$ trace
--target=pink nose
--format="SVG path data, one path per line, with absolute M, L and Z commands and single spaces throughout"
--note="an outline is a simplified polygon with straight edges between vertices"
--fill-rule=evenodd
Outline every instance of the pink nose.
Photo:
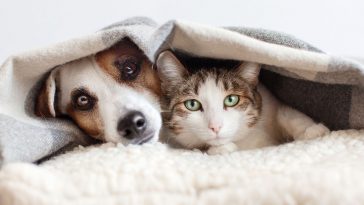
M 211 123 L 210 122 L 209 127 L 213 132 L 218 133 L 220 130 L 222 126 L 222 124 L 218 123 Z

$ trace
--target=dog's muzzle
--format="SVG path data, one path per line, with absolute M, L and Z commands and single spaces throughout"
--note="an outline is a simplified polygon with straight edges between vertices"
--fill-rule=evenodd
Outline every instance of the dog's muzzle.
M 150 133 L 147 131 L 148 123 L 145 117 L 141 112 L 137 111 L 130 111 L 126 116 L 119 121 L 117 126 L 117 130 L 120 136 L 125 138 L 129 140 L 131 144 L 142 144 L 149 141 L 149 140 L 153 138 L 154 132 Z

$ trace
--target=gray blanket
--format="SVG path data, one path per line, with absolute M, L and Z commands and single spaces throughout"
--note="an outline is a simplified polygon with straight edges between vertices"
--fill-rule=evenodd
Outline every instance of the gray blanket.
M 264 65 L 261 74 L 261 81 L 283 102 L 305 113 L 318 121 L 323 122 L 333 130 L 352 128 L 359 129 L 364 127 L 364 104 L 360 102 L 364 99 L 364 64 L 354 60 L 329 55 L 310 45 L 292 36 L 267 30 L 241 27 L 237 28 L 221 28 L 180 21 L 172 21 L 159 25 L 147 18 L 132 18 L 112 25 L 90 35 L 65 41 L 54 45 L 11 56 L 0 66 L 0 164 L 17 161 L 34 162 L 52 154 L 69 146 L 80 144 L 86 145 L 90 143 L 90 139 L 86 136 L 72 123 L 66 120 L 56 119 L 44 119 L 37 117 L 33 114 L 34 98 L 44 76 L 54 67 L 95 53 L 111 46 L 124 37 L 128 37 L 132 40 L 144 51 L 152 62 L 162 50 L 171 49 L 190 54 L 191 56 L 260 62 Z

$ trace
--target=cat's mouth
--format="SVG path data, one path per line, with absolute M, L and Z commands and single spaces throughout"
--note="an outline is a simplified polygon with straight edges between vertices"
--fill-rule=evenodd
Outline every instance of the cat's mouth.
M 207 144 L 214 146 L 217 146 L 225 144 L 228 142 L 230 142 L 230 140 L 226 138 L 222 138 L 217 136 L 214 136 L 214 137 L 208 140 L 207 139 Z

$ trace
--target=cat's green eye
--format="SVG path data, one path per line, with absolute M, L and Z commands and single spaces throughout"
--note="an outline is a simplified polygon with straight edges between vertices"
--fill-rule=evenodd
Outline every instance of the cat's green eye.
M 184 103 L 185 106 L 188 110 L 193 111 L 197 111 L 201 109 L 201 107 L 202 107 L 200 102 L 194 99 L 189 99 L 191 100 L 186 100 Z
M 228 95 L 224 100 L 224 105 L 227 107 L 232 107 L 238 104 L 239 100 L 239 96 L 237 95 Z

